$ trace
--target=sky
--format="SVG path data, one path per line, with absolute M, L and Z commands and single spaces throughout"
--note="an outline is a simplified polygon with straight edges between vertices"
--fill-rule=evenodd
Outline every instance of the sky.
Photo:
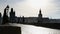
M 11 8 L 13 8 L 16 14 L 16 16 L 21 17 L 19 16 L 32 17 L 38 17 L 39 11 L 41 9 L 43 16 L 43 17 L 47 17 L 53 19 L 60 19 L 60 7 L 59 3 L 60 5 L 60 0 L 0 0 L 0 11 L 3 15 L 4 9 L 8 4 L 11 10 Z M 10 10 L 9 11 L 10 13 Z

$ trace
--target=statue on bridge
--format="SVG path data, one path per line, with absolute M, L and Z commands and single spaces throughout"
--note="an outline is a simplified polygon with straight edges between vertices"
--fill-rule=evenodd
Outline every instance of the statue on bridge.
M 7 6 L 4 10 L 3 18 L 2 23 L 3 24 L 5 24 L 9 22 L 8 17 L 9 5 L 7 5 Z

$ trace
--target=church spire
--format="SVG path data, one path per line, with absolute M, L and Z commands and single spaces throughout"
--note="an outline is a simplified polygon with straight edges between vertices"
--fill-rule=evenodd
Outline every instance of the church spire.
M 41 9 L 40 9 L 38 17 L 39 17 L 43 18 L 42 17 Z
M 39 14 L 41 14 L 41 10 L 40 8 Z
M 42 17 L 41 8 L 38 15 L 38 22 L 42 23 Z

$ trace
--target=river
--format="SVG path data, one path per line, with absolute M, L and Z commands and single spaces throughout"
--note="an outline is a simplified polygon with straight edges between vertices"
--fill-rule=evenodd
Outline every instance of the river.
M 56 29 L 52 29 L 43 27 L 39 27 L 31 25 L 27 25 L 21 24 L 9 24 L 11 25 L 21 27 L 22 34 L 60 34 L 60 30 Z

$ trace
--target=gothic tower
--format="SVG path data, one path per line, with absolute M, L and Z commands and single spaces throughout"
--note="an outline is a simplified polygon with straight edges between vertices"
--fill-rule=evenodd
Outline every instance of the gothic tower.
M 42 22 L 42 17 L 41 8 L 38 15 L 38 22 Z
M 42 18 L 41 8 L 38 15 L 39 18 Z

